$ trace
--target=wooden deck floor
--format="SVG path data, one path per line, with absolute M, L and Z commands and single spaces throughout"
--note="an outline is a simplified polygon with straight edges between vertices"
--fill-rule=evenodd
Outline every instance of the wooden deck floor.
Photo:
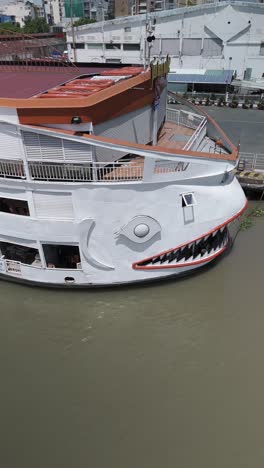
M 166 122 L 163 127 L 160 134 L 157 145 L 165 148 L 183 149 L 186 144 L 191 137 L 194 132 L 194 130 L 177 124 L 172 122 Z M 129 162 L 118 168 L 112 170 L 108 174 L 104 175 L 103 180 L 117 180 L 121 179 L 134 180 L 139 180 L 143 178 L 144 164 L 144 157 L 138 156 Z M 163 171 L 156 167 L 155 172 Z
M 186 144 L 191 137 L 194 132 L 194 130 L 177 124 L 172 122 L 165 122 L 160 134 L 157 144 L 159 146 L 170 148 L 174 148 L 183 149 Z

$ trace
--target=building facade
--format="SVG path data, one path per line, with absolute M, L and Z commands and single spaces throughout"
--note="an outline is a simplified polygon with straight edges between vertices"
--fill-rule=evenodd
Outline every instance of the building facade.
M 132 13 L 133 15 L 149 13 L 157 11 L 160 11 L 172 9 L 177 7 L 179 2 L 177 1 L 179 0 L 134 0 L 132 9 Z
M 44 0 L 43 4 L 43 8 L 45 12 L 45 15 L 47 23 L 51 25 L 55 24 L 59 24 L 62 22 L 64 15 L 65 17 L 64 4 L 64 0 Z
M 108 2 L 105 0 L 65 0 L 64 2 L 66 23 L 69 18 L 73 17 L 73 19 L 84 18 L 92 19 L 98 21 L 103 21 L 107 19 L 108 11 Z
M 159 60 L 169 54 L 171 58 L 171 70 L 178 69 L 234 69 L 239 78 L 249 77 L 254 78 L 260 78 L 264 72 L 264 4 L 248 3 L 238 1 L 234 3 L 224 2 L 158 12 L 117 19 L 103 23 L 98 23 L 82 26 L 75 29 L 76 57 L 77 62 L 94 63 L 146 64 L 153 59 Z M 67 33 L 69 56 L 73 58 L 72 41 L 72 34 L 70 28 Z M 146 39 L 154 39 L 150 42 Z
M 7 15 L 2 15 L 0 12 L 0 22 L 1 24 L 6 23 L 11 23 L 15 24 L 16 22 L 16 18 L 13 14 L 13 16 Z
M 131 2 L 127 0 L 115 0 L 114 3 L 114 14 L 115 18 L 127 16 L 131 14 L 131 8 L 132 10 Z
M 24 26 L 27 19 L 33 19 L 36 17 L 36 13 L 35 6 L 32 2 L 28 1 L 19 0 L 8 3 L 4 4 L 6 5 L 1 5 L 0 11 L 2 15 L 6 15 L 8 16 L 15 17 L 15 22 L 18 23 L 22 27 Z

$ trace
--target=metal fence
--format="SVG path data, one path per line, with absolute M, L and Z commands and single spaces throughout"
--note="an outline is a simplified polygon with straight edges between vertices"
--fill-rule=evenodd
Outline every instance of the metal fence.
M 240 161 L 245 163 L 245 170 L 247 170 L 264 171 L 264 154 L 258 153 L 248 153 L 240 152 Z
M 166 112 L 166 120 L 172 122 L 176 123 L 177 125 L 181 125 L 195 130 L 201 123 L 204 119 L 204 117 L 200 115 L 194 113 L 181 110 L 172 109 L 168 108 Z
M 0 177 L 7 178 L 26 178 L 24 166 L 23 161 L 0 160 Z
M 134 160 L 125 161 L 123 160 L 109 164 L 97 163 L 92 163 L 87 165 L 65 164 L 59 164 L 37 163 L 29 162 L 29 168 L 31 178 L 35 180 L 46 180 L 76 182 L 113 182 L 118 181 L 122 182 L 129 181 L 137 181 L 143 179 L 144 163 L 144 158 L 137 158 Z

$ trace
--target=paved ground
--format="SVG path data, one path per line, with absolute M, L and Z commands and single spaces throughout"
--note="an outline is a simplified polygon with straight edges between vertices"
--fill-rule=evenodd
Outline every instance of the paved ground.
M 260 153 L 264 153 L 264 111 L 226 108 L 219 108 L 215 106 L 210 107 L 203 107 L 217 122 L 229 137 L 236 146 L 240 140 L 241 152 Z M 175 105 L 169 105 L 174 108 L 177 109 L 181 106 Z
M 210 107 L 205 110 L 215 119 L 226 133 L 234 144 L 237 144 L 240 140 L 241 152 L 264 153 L 264 111 L 256 110 L 235 109 L 225 108 Z

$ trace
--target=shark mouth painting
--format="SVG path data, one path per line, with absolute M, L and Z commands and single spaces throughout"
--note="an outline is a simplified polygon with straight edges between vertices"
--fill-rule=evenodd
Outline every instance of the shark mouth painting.
M 135 270 L 146 270 L 185 267 L 203 263 L 211 260 L 223 253 L 227 248 L 230 243 L 230 238 L 227 226 L 227 224 L 197 239 L 169 250 L 163 252 L 156 255 L 135 263 L 132 265 Z

